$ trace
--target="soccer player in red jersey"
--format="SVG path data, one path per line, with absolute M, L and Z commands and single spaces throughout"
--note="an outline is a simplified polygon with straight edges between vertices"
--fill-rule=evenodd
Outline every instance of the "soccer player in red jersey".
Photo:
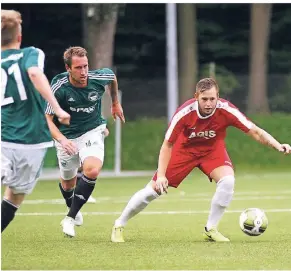
M 226 242 L 230 240 L 224 236 L 217 230 L 217 226 L 230 202 L 231 202 L 234 191 L 235 177 L 232 163 L 228 155 L 224 141 L 227 127 L 234 126 L 250 136 L 260 143 L 271 147 L 280 152 L 287 154 L 291 153 L 291 148 L 289 144 L 281 144 L 269 134 L 265 131 L 257 126 L 241 113 L 236 107 L 226 100 L 219 98 L 219 88 L 215 80 L 211 78 L 204 78 L 197 83 L 196 88 L 195 98 L 189 100 L 179 107 L 172 119 L 167 130 L 164 141 L 161 147 L 160 151 L 157 171 L 148 185 L 144 188 L 134 194 L 113 227 L 111 238 L 112 242 L 124 242 L 123 234 L 123 230 L 128 220 L 141 211 L 152 201 L 168 191 L 168 186 L 177 188 L 179 185 L 196 166 L 211 180 L 215 181 L 217 186 L 216 191 L 212 199 L 209 216 L 203 233 L 206 240 L 221 242 Z

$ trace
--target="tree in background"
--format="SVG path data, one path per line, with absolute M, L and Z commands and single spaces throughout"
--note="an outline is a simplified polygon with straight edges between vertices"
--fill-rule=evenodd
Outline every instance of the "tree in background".
M 83 26 L 83 43 L 88 52 L 88 57 L 91 70 L 100 68 L 105 67 L 113 68 L 114 43 L 118 13 L 119 4 L 99 4 L 96 3 L 92 4 L 82 4 Z M 110 106 L 111 102 L 107 91 L 103 97 L 102 105 L 103 110 L 103 114 L 107 119 L 110 115 Z
M 267 93 L 267 82 L 268 60 L 267 56 L 268 52 L 270 25 L 271 14 L 272 4 L 251 4 L 251 20 L 250 43 L 250 77 L 249 82 L 248 105 L 247 110 L 249 114 L 260 113 L 265 114 L 270 112 L 269 109 Z
M 82 4 L 83 24 L 83 42 L 88 52 L 88 56 L 90 63 L 91 68 L 95 69 L 103 67 L 112 67 L 113 54 L 114 50 L 114 39 L 115 35 L 119 4 L 99 4 Z
M 178 4 L 178 17 L 179 49 L 179 104 L 181 104 L 187 100 L 193 97 L 193 91 L 195 87 L 196 82 L 198 73 L 197 38 L 196 21 L 197 23 L 196 14 L 196 4 Z

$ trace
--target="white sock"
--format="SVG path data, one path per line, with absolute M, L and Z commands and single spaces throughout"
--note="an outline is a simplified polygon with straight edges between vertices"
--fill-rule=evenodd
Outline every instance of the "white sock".
M 231 176 L 226 176 L 221 179 L 218 181 L 216 191 L 212 199 L 210 212 L 206 226 L 207 230 L 217 226 L 223 215 L 226 209 L 229 205 L 232 199 L 232 198 L 234 191 L 234 185 L 235 181 L 234 176 L 229 175 Z
M 159 196 L 151 186 L 152 185 L 147 185 L 144 189 L 140 190 L 133 195 L 124 209 L 121 215 L 115 222 L 115 226 L 125 226 L 128 220 L 143 210 L 151 201 L 155 199 Z

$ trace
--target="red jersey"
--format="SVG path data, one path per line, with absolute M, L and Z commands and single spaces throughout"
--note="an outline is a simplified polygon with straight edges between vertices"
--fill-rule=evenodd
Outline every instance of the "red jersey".
M 218 99 L 218 100 L 215 110 L 209 115 L 204 117 L 199 113 L 198 106 L 198 101 L 195 99 L 190 99 L 184 103 L 181 107 L 178 108 L 170 123 L 167 131 L 165 137 L 169 142 L 174 144 L 174 148 L 183 148 L 188 152 L 198 155 L 204 155 L 217 148 L 225 148 L 225 144 L 224 140 L 226 135 L 226 130 L 228 126 L 233 126 L 241 130 L 246 133 L 251 129 L 253 123 L 249 120 L 231 103 L 223 99 Z

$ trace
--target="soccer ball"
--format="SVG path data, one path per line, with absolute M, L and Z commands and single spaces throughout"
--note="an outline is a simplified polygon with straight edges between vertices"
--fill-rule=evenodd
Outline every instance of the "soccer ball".
M 239 220 L 239 224 L 242 231 L 246 234 L 250 236 L 258 236 L 262 234 L 266 230 L 268 225 L 268 221 L 267 217 L 263 211 L 261 209 L 257 208 L 248 208 L 241 213 Z

